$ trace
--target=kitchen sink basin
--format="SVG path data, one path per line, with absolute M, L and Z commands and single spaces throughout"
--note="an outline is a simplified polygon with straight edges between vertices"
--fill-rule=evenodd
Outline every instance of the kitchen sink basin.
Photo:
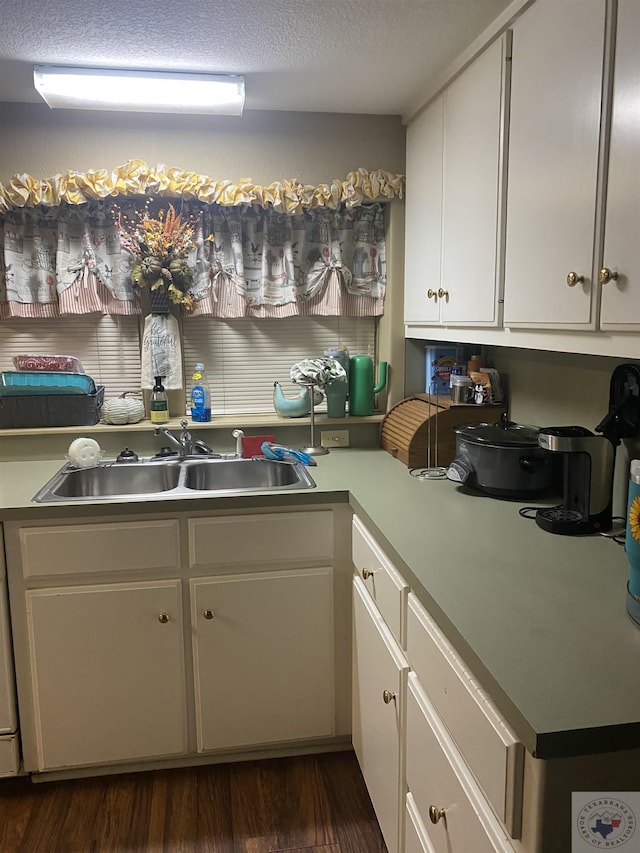
M 304 467 L 270 460 L 257 458 L 256 459 L 212 460 L 208 462 L 195 462 L 187 466 L 184 484 L 187 488 L 202 491 L 217 491 L 295 488 L 300 488 L 300 474 L 306 474 Z
M 92 498 L 136 494 L 150 494 L 168 491 L 177 487 L 180 479 L 180 467 L 176 464 L 151 465 L 142 463 L 114 464 L 105 463 L 95 467 L 64 470 L 58 473 L 49 484 L 51 493 L 60 499 Z
M 302 463 L 291 461 L 275 461 L 259 458 L 174 457 L 170 459 L 153 458 L 137 462 L 121 463 L 106 459 L 94 467 L 77 469 L 67 464 L 54 475 L 33 498 L 34 502 L 85 501 L 107 498 L 210 496 L 260 491 L 276 491 L 315 488 L 315 483 Z

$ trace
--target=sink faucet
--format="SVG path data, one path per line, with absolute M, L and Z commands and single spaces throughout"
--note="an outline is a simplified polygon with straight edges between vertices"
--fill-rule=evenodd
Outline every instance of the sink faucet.
M 190 433 L 187 429 L 188 421 L 183 419 L 180 423 L 182 429 L 178 438 L 167 428 L 156 426 L 154 432 L 155 436 L 163 435 L 169 440 L 171 444 L 177 448 L 180 456 L 188 456 L 192 454 L 193 446 L 192 438 Z
M 238 459 L 243 457 L 243 445 L 244 431 L 240 429 L 233 429 L 232 435 L 236 440 L 236 448 L 235 455 Z

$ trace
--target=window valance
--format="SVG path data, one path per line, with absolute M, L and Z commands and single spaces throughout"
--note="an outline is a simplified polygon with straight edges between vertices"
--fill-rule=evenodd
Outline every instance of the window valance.
M 330 184 L 306 185 L 293 178 L 261 187 L 248 178 L 235 183 L 229 180 L 216 180 L 200 174 L 160 164 L 153 168 L 140 160 L 131 160 L 110 172 L 106 170 L 72 171 L 42 179 L 25 174 L 15 176 L 5 185 L 0 184 L 0 216 L 16 209 L 42 206 L 55 207 L 61 204 L 78 205 L 101 199 L 142 196 L 176 198 L 226 206 L 258 205 L 264 208 L 271 207 L 276 211 L 294 214 L 306 209 L 321 207 L 336 209 L 341 205 L 354 207 L 368 201 L 401 198 L 404 190 L 404 177 L 381 170 L 370 171 L 361 169 L 348 173 L 345 180 L 333 179 Z

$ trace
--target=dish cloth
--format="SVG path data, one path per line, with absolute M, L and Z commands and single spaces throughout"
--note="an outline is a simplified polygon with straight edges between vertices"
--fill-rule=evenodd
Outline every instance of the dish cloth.
M 174 315 L 152 315 L 146 317 L 143 331 L 141 359 L 141 388 L 152 389 L 155 384 L 154 380 L 157 375 L 163 378 L 162 384 L 166 390 L 182 389 L 183 385 L 182 356 L 178 321 Z

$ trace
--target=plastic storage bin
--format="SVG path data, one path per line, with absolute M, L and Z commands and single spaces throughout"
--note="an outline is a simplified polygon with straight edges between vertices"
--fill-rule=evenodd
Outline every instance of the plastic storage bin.
M 19 395 L 36 395 L 40 393 L 49 395 L 56 394 L 96 394 L 96 386 L 93 378 L 85 374 L 79 374 L 66 372 L 24 371 L 5 371 L 0 374 L 0 396 Z
M 70 393 L 4 395 L 0 393 L 0 428 L 57 427 L 93 425 L 99 423 L 100 411 L 104 398 L 104 386 L 98 386 L 94 394 Z

